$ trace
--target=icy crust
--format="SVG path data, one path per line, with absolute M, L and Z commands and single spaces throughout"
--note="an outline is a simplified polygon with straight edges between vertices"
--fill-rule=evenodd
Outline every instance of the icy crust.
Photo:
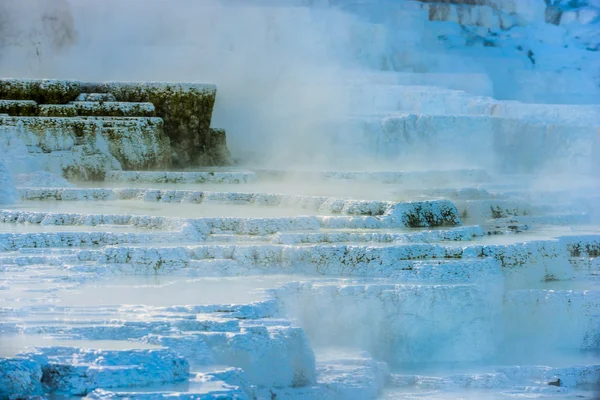
M 182 273 L 214 276 L 223 275 L 242 275 L 260 272 L 297 272 L 332 276 L 383 277 L 409 282 L 465 282 L 493 278 L 500 279 L 500 264 L 491 259 L 453 260 L 454 253 L 449 254 L 441 247 L 412 249 L 406 247 L 376 248 L 344 245 L 319 247 L 315 246 L 226 245 L 158 246 L 150 243 L 160 239 L 154 236 L 139 234 L 106 234 L 105 242 L 112 240 L 130 243 L 96 249 L 75 251 L 69 256 L 77 262 L 95 262 L 96 266 L 88 266 L 87 270 L 117 271 L 123 268 L 141 273 Z M 97 235 L 85 233 L 80 235 L 68 233 L 52 235 L 21 236 L 22 241 L 29 240 L 23 250 L 45 245 L 68 246 L 80 243 L 94 245 L 102 241 L 97 239 Z M 7 264 L 30 265 L 47 259 L 44 255 L 5 256 L 0 259 Z M 20 241 L 13 237 L 3 240 L 3 246 L 7 251 L 15 250 Z M 64 239 L 59 242 L 49 243 L 50 238 Z
M 316 353 L 317 384 L 309 387 L 283 388 L 273 388 L 268 391 L 257 391 L 259 399 L 268 399 L 273 395 L 283 399 L 291 399 L 296 398 L 310 400 L 353 400 L 376 399 L 381 394 L 389 376 L 387 363 L 375 361 L 368 352 L 355 349 L 341 348 L 321 349 Z
M 112 182 L 133 182 L 156 183 L 251 183 L 256 182 L 256 174 L 252 172 L 160 172 L 121 171 L 108 171 L 105 176 L 105 181 Z
M 588 254 L 595 256 L 598 251 L 597 236 L 565 237 L 553 240 L 539 240 L 508 245 L 472 244 L 462 246 L 420 243 L 410 244 L 411 235 L 398 238 L 409 243 L 393 243 L 383 246 L 316 243 L 308 245 L 282 245 L 277 243 L 293 243 L 304 238 L 341 235 L 338 239 L 353 239 L 353 234 L 284 233 L 289 230 L 319 230 L 319 221 L 312 217 L 261 219 L 237 219 L 203 218 L 195 220 L 140 216 L 37 213 L 5 210 L 0 213 L 0 222 L 64 225 L 129 225 L 139 227 L 179 231 L 171 236 L 172 240 L 156 234 L 95 233 L 85 232 L 2 234 L 2 247 L 8 250 L 52 246 L 58 247 L 88 244 L 120 244 L 120 247 L 109 247 L 80 254 L 83 259 L 113 263 L 127 263 L 154 268 L 178 269 L 193 264 L 193 260 L 218 259 L 230 259 L 236 262 L 235 267 L 224 263 L 225 270 L 218 269 L 212 273 L 238 274 L 247 273 L 249 268 L 292 268 L 308 272 L 317 271 L 322 274 L 335 275 L 379 276 L 385 270 L 388 276 L 404 266 L 400 260 L 463 260 L 489 258 L 498 262 L 509 285 L 513 287 L 525 287 L 529 284 L 550 280 L 567 280 L 578 276 L 579 259 Z M 222 234 L 223 232 L 256 235 L 277 234 L 270 239 L 274 244 L 216 244 L 212 242 L 191 246 L 129 247 L 131 243 L 153 243 L 158 240 L 171 241 L 184 240 L 205 241 L 213 234 Z M 452 231 L 434 231 L 430 237 L 458 238 Z M 427 237 L 427 233 L 412 234 L 413 239 Z
M 75 225 L 93 226 L 102 225 L 129 225 L 144 228 L 177 230 L 183 228 L 191 240 L 197 240 L 206 234 L 223 232 L 246 235 L 264 235 L 293 230 L 316 230 L 320 228 L 319 217 L 245 218 L 207 218 L 189 219 L 165 217 L 156 217 L 122 214 L 113 214 L 53 213 L 0 210 L 0 222 L 23 223 L 66 226 Z
M 171 400 L 175 399 L 180 400 L 249 400 L 252 399 L 243 392 L 235 389 L 227 389 L 211 391 L 203 393 L 163 392 L 146 392 L 142 393 L 138 392 L 122 392 L 124 391 L 115 392 L 98 389 L 88 395 L 83 399 L 98 400 L 107 400 L 124 399 L 131 400 L 135 399 L 140 400 Z
M 22 189 L 20 193 L 22 200 L 130 200 L 134 199 L 152 202 L 185 203 L 207 203 L 240 204 L 263 206 L 274 206 L 303 209 L 315 212 L 363 216 L 367 215 L 382 217 L 372 221 L 377 227 L 419 227 L 453 225 L 461 224 L 456 207 L 449 200 L 439 200 L 412 202 L 402 202 L 351 200 L 333 198 L 295 195 L 262 193 L 209 192 L 178 190 L 130 189 Z M 330 220 L 324 220 L 326 225 Z
M 76 225 L 87 226 L 110 225 L 130 225 L 136 227 L 156 229 L 169 229 L 174 230 L 183 226 L 187 222 L 183 219 L 177 218 L 157 217 L 133 215 L 120 215 L 71 213 L 67 214 L 40 212 L 32 212 L 8 210 L 0 210 L 0 222 L 9 223 L 52 225 L 65 226 Z
M 293 327 L 285 320 L 273 318 L 277 312 L 276 304 L 270 301 L 238 305 L 218 304 L 201 306 L 146 307 L 142 306 L 120 307 L 120 315 L 132 317 L 141 312 L 147 316 L 144 321 L 97 320 L 66 321 L 68 325 L 57 326 L 55 322 L 45 320 L 43 307 L 34 307 L 31 311 L 32 316 L 38 314 L 43 320 L 28 319 L 35 325 L 15 328 L 24 333 L 33 333 L 94 340 L 137 340 L 168 346 L 170 350 L 141 350 L 99 351 L 57 347 L 40 349 L 36 352 L 20 355 L 38 362 L 49 377 L 41 379 L 46 389 L 56 393 L 86 394 L 95 388 L 102 388 L 95 395 L 103 394 L 120 397 L 121 393 L 134 392 L 127 387 L 138 386 L 156 387 L 163 383 L 187 378 L 188 360 L 192 369 L 210 370 L 215 365 L 232 365 L 237 368 L 217 372 L 192 374 L 186 384 L 189 392 L 202 394 L 214 390 L 219 380 L 222 387 L 214 393 L 233 393 L 254 398 L 254 391 L 278 387 L 284 388 L 314 386 L 316 373 L 314 354 L 302 329 Z M 106 307 L 87 311 L 85 307 L 67 307 L 62 311 L 75 315 L 94 311 L 96 318 L 111 310 Z M 52 306 L 48 311 L 61 311 Z M 137 380 L 138 374 L 146 375 Z
M 0 160 L 0 204 L 14 203 L 17 202 L 19 198 L 17 194 L 15 186 L 14 181 L 10 172 Z
M 335 395 L 331 398 L 347 399 L 350 400 L 357 399 L 375 399 L 380 395 L 386 383 L 389 374 L 387 364 L 374 360 L 368 352 L 360 352 L 347 354 L 347 352 L 343 352 L 339 354 L 334 350 L 320 352 L 317 356 L 317 369 L 319 380 L 319 384 L 325 387 Z
M 146 233 L 91 232 L 70 232 L 0 233 L 0 250 L 5 251 L 15 251 L 20 249 L 41 248 L 55 248 L 89 246 L 101 246 L 152 243 L 158 244 L 179 243 L 189 241 L 201 241 L 211 243 L 227 243 L 241 241 L 249 243 L 284 244 L 290 245 L 307 243 L 316 244 L 321 243 L 325 244 L 341 242 L 368 243 L 403 243 L 434 242 L 442 240 L 455 241 L 468 241 L 483 234 L 480 227 L 456 228 L 452 230 L 435 230 L 412 234 L 392 233 L 369 233 L 365 234 L 344 232 L 338 233 L 278 233 L 262 236 L 222 234 L 202 234 L 193 230 L 193 224 L 189 223 L 178 224 L 173 222 L 170 228 L 178 228 L 170 232 L 162 231 L 150 231 Z M 8 262 L 8 257 L 0 257 L 3 262 Z M 117 227 L 110 223 L 107 227 Z M 165 229 L 170 226 L 165 225 Z
M 517 99 L 527 102 L 590 104 L 597 103 L 599 93 L 593 79 L 596 64 L 590 61 L 595 57 L 592 51 L 598 48 L 597 27 L 598 6 L 564 13 L 565 23 L 561 22 L 561 8 L 574 2 L 530 2 L 504 1 L 497 7 L 480 6 L 483 2 L 452 1 L 452 3 L 427 1 L 426 6 L 415 2 L 390 3 L 378 2 L 378 6 L 368 10 L 355 4 L 343 8 L 360 16 L 361 22 L 356 24 L 355 46 L 359 59 L 373 70 L 398 71 L 416 78 L 401 80 L 407 84 L 428 84 L 472 91 L 506 99 Z M 500 62 L 511 69 L 511 74 L 493 68 Z M 475 56 L 481 61 L 475 66 L 468 61 Z M 485 70 L 488 76 L 483 80 L 479 76 Z M 584 6 L 587 2 L 578 2 L 575 7 Z M 395 18 L 385 18 L 393 13 Z

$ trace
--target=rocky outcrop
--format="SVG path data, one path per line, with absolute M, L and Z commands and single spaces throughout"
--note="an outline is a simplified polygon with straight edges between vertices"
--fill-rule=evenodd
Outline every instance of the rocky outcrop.
M 226 152 L 224 131 L 211 130 L 210 125 L 216 93 L 215 85 L 175 83 L 134 83 L 106 82 L 104 83 L 81 83 L 82 92 L 97 93 L 111 93 L 117 101 L 128 102 L 149 102 L 155 105 L 156 115 L 164 120 L 164 130 L 171 140 L 171 145 L 173 149 L 173 164 L 177 166 L 202 165 L 219 165 L 228 164 L 228 157 Z
M 102 179 L 107 170 L 123 170 L 165 169 L 171 166 L 182 167 L 206 165 L 225 165 L 229 163 L 229 153 L 226 146 L 226 136 L 223 130 L 210 128 L 210 124 L 216 92 L 216 86 L 203 84 L 114 82 L 89 82 L 50 80 L 0 79 L 0 113 L 8 114 L 0 118 L 0 125 L 12 128 L 25 143 L 29 151 L 44 158 L 44 168 L 50 171 L 61 173 L 67 178 L 82 179 Z
M 6 116 L 0 118 L 0 124 L 7 128 L 12 128 L 13 135 L 24 143 L 29 153 L 35 156 L 43 169 L 60 174 L 69 179 L 103 179 L 105 172 L 110 170 L 161 168 L 170 166 L 170 150 L 169 141 L 162 131 L 162 121 L 158 118 L 134 118 L 79 117 L 75 118 L 59 117 L 16 117 Z

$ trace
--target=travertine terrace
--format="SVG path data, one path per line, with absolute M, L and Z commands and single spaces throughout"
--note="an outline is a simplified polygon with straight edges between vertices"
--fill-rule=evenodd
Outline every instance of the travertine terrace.
M 426 399 L 596 399 L 600 390 L 600 105 L 597 88 L 548 91 L 535 69 L 515 67 L 530 62 L 527 54 L 502 56 L 514 69 L 514 81 L 536 81 L 529 93 L 511 81 L 513 89 L 491 90 L 487 74 L 468 70 L 458 40 L 481 40 L 480 56 L 500 61 L 499 49 L 528 24 L 517 1 L 403 1 L 371 8 L 354 1 L 344 12 L 369 15 L 360 27 L 366 41 L 386 23 L 399 29 L 404 55 L 386 48 L 375 57 L 374 45 L 361 54 L 378 62 L 378 68 L 347 72 L 347 92 L 354 114 L 334 115 L 323 124 L 322 150 L 333 160 L 350 155 L 358 168 L 289 167 L 251 164 L 227 149 L 224 132 L 210 123 L 218 90 L 214 84 L 98 82 L 51 80 L 0 79 L 0 399 L 312 399 L 317 400 Z M 548 5 L 545 24 L 588 23 L 595 4 L 573 9 Z M 566 75 L 536 53 L 538 64 L 549 65 L 544 73 L 555 77 Z M 293 2 L 299 17 L 313 2 Z M 362 159 L 385 161 L 388 169 L 364 163 Z M 453 69 L 460 58 L 466 69 Z M 439 43 L 455 43 L 445 51 Z
M 119 169 L 166 169 L 174 166 L 225 165 L 229 163 L 224 131 L 210 128 L 216 87 L 211 85 L 176 83 L 92 82 L 40 80 L 0 79 L 0 128 L 10 133 L 27 146 L 28 153 L 36 157 L 46 169 L 72 179 L 102 179 L 106 170 Z

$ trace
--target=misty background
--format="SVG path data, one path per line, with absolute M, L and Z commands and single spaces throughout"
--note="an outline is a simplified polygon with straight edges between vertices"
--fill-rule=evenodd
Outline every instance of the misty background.
M 312 10 L 293 7 L 248 7 L 241 4 L 227 6 L 227 2 L 184 0 L 169 1 L 115 0 L 90 1 L 44 0 L 0 0 L 0 70 L 2 76 L 88 80 L 163 81 L 180 81 L 214 83 L 219 88 L 212 126 L 227 129 L 229 147 L 234 155 L 252 160 L 256 153 L 269 155 L 273 161 L 291 163 L 319 157 L 319 132 L 314 128 L 331 117 L 345 113 L 344 77 L 340 75 L 347 33 L 344 27 L 350 24 L 351 17 L 332 10 Z M 322 14 L 323 27 L 333 22 L 338 25 L 326 34 L 316 28 L 313 13 Z
M 375 129 L 380 129 L 381 117 L 390 112 L 374 104 L 383 96 L 376 85 L 413 84 L 436 84 L 435 74 L 442 72 L 439 84 L 503 99 L 552 100 L 552 94 L 578 101 L 596 96 L 595 69 L 600 60 L 578 49 L 592 44 L 591 36 L 577 33 L 578 42 L 559 54 L 539 38 L 558 45 L 571 39 L 564 29 L 546 23 L 549 17 L 560 20 L 565 2 L 493 0 L 488 1 L 505 21 L 521 21 L 513 27 L 464 26 L 450 21 L 452 36 L 443 24 L 434 29 L 427 19 L 405 17 L 419 2 L 304 0 L 271 1 L 211 0 L 22 0 L 0 0 L 0 73 L 3 77 L 141 81 L 182 81 L 217 84 L 217 98 L 211 126 L 227 130 L 228 146 L 239 163 L 250 166 L 347 169 L 359 170 L 427 168 L 434 160 L 441 168 L 488 167 L 495 154 L 485 154 L 463 135 L 464 127 L 448 127 L 447 143 L 436 143 L 437 150 L 415 137 L 410 149 L 398 147 L 396 133 L 373 133 L 367 119 L 348 120 L 346 116 L 373 117 Z M 489 57 L 490 39 L 502 58 Z M 438 99 L 434 92 L 425 100 L 434 102 Z M 503 37 L 504 31 L 511 32 L 514 37 Z M 420 83 L 419 73 L 429 81 Z M 404 94 L 391 92 L 400 100 Z M 544 75 L 547 70 L 561 74 Z

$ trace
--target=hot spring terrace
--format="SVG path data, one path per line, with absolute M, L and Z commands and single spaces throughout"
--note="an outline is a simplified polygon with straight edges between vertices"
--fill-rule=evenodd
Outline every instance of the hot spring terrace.
M 263 7 L 268 13 L 264 43 L 272 50 L 293 48 L 299 62 L 303 58 L 304 34 L 323 36 L 355 71 L 336 67 L 331 89 L 320 78 L 330 75 L 329 64 L 311 71 L 301 85 L 317 85 L 316 90 L 291 90 L 303 63 L 280 76 L 291 113 L 248 105 L 256 86 L 235 80 L 227 83 L 233 103 L 211 84 L 167 82 L 95 82 L 0 78 L 0 399 L 270 400 L 469 399 L 599 399 L 600 387 L 600 93 L 597 82 L 597 2 L 542 2 L 479 0 L 358 1 L 232 0 L 244 9 L 227 8 L 227 23 L 210 26 L 209 41 L 235 55 L 252 40 L 244 35 L 240 47 L 234 32 Z M 184 12 L 157 17 L 165 27 L 176 21 L 175 35 L 160 37 L 137 31 L 143 68 L 179 62 L 196 77 L 202 63 L 221 59 L 202 53 L 197 65 L 187 61 L 207 36 L 189 34 L 198 24 L 198 13 Z M 284 169 L 268 169 L 248 161 L 270 158 L 267 143 L 248 134 L 246 123 L 274 116 L 284 127 L 274 137 L 287 139 L 290 115 L 310 123 L 295 100 L 325 106 L 308 95 L 340 92 L 333 116 L 317 109 L 320 119 L 286 150 L 280 148 Z M 145 10 L 125 9 L 96 28 L 104 41 L 107 27 L 147 27 Z M 217 99 L 244 110 L 236 133 L 232 123 L 240 110 L 213 116 Z M 291 165 L 312 165 L 312 159 L 326 160 L 325 170 L 291 170 Z M 32 49 L 2 47 L 3 60 L 20 57 Z M 321 13 L 316 4 L 329 3 L 351 14 Z M 104 60 L 94 60 L 91 39 L 88 57 L 95 70 Z M 86 10 L 72 1 L 76 22 Z M 276 68 L 288 65 L 275 53 Z M 338 29 L 340 18 L 349 23 L 346 31 Z
M 103 398 L 306 398 L 317 399 L 445 397 L 466 394 L 504 398 L 525 393 L 564 398 L 593 398 L 599 375 L 600 236 L 594 213 L 597 199 L 593 185 L 567 202 L 561 190 L 531 191 L 526 184 L 516 185 L 512 176 L 491 176 L 484 170 L 458 170 L 364 173 L 213 169 L 202 172 L 106 172 L 106 180 L 62 187 L 18 187 L 19 202 L 0 209 L 0 311 L 1 393 L 3 397 L 39 394 Z

